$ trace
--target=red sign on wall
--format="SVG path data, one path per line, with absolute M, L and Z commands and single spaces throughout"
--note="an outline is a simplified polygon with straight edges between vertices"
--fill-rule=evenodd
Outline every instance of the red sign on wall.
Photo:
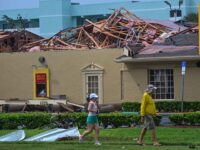
M 36 75 L 36 84 L 40 83 L 45 84 L 46 84 L 47 80 L 46 75 L 45 73 L 39 73 L 37 74 Z
M 36 81 L 36 96 L 39 97 L 46 97 L 47 95 L 47 74 L 45 73 L 37 73 L 36 75 L 35 73 Z
M 33 99 L 39 99 L 41 100 L 50 98 L 49 97 L 50 92 L 49 89 L 49 69 L 47 68 L 34 68 L 33 71 L 33 85 L 34 93 L 33 91 L 34 96 L 33 94 Z

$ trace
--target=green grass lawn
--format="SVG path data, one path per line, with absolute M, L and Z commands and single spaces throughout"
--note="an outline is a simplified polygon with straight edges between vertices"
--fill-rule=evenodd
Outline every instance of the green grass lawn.
M 200 128 L 170 128 L 158 127 L 157 130 L 157 134 L 159 141 L 163 145 L 160 147 L 156 147 L 152 146 L 152 140 L 151 142 L 150 132 L 147 132 L 147 135 L 145 137 L 144 142 L 147 146 L 139 146 L 136 144 L 136 140 L 140 132 L 141 128 L 128 128 L 106 129 L 102 129 L 100 133 L 100 138 L 103 146 L 95 146 L 93 137 L 94 133 L 87 137 L 87 139 L 82 143 L 78 143 L 78 139 L 66 141 L 48 142 L 4 142 L 0 143 L 0 150 L 95 150 L 93 149 L 100 150 L 155 150 L 159 149 L 166 150 L 190 150 L 189 145 L 195 145 L 195 150 L 200 150 Z M 26 137 L 29 137 L 44 131 L 45 130 L 26 130 Z M 3 135 L 12 131 L 6 130 L 1 130 L 0 135 Z M 80 133 L 84 132 L 81 129 Z

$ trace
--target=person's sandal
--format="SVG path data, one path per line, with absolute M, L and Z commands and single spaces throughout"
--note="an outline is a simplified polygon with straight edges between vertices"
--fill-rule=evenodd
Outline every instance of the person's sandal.
M 82 135 L 79 135 L 79 142 L 83 142 L 84 140 Z
M 143 143 L 141 143 L 137 141 L 137 144 L 141 146 L 145 146 L 145 144 Z
M 158 143 L 154 143 L 153 146 L 160 146 L 162 145 Z
M 101 146 L 101 144 L 98 140 L 97 142 L 96 140 L 95 145 L 100 146 Z

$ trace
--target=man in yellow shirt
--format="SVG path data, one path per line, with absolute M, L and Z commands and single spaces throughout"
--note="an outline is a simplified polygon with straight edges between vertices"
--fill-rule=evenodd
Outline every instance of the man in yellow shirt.
M 144 123 L 144 126 L 142 130 L 139 138 L 137 142 L 139 145 L 143 145 L 143 139 L 146 132 L 148 128 L 151 130 L 151 134 L 154 146 L 158 146 L 160 145 L 157 139 L 155 131 L 155 124 L 153 118 L 153 116 L 156 116 L 156 109 L 154 101 L 152 99 L 152 93 L 158 88 L 154 86 L 150 84 L 151 85 L 148 85 L 143 95 L 141 105 L 140 111 L 141 115 L 141 122 Z

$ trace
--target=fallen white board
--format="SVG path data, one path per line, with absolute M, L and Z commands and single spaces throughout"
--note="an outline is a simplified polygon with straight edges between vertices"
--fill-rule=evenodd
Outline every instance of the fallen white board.
M 11 142 L 14 141 L 12 142 L 16 141 L 20 141 L 24 139 L 25 138 L 25 134 L 24 130 L 20 130 L 13 132 L 0 137 L 0 141 L 3 142 Z
M 66 129 L 58 128 L 47 131 L 43 133 L 41 133 L 32 137 L 26 139 L 23 141 L 47 141 L 48 143 L 48 141 L 52 142 L 50 141 L 55 141 L 60 138 L 69 137 L 79 137 L 80 133 L 77 127 L 72 128 Z

